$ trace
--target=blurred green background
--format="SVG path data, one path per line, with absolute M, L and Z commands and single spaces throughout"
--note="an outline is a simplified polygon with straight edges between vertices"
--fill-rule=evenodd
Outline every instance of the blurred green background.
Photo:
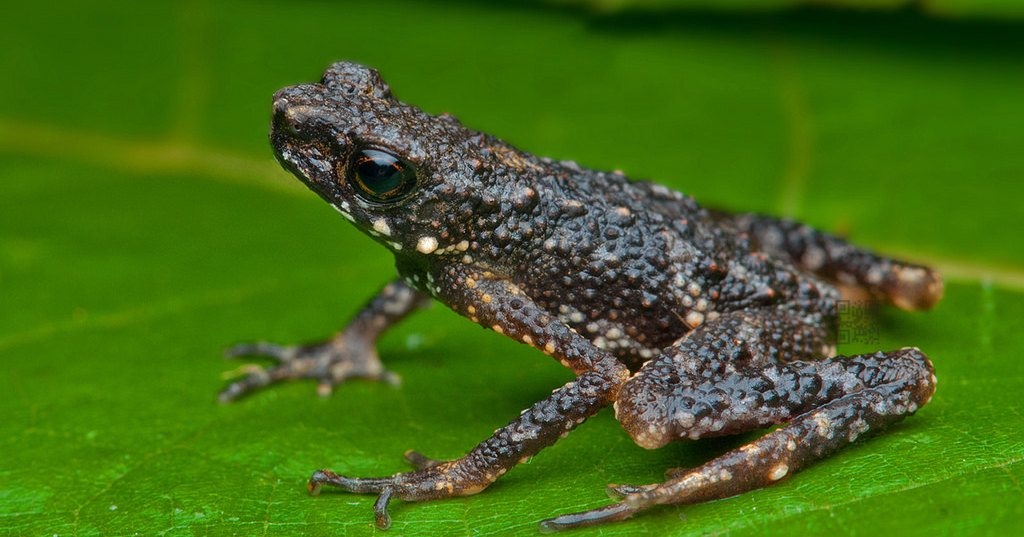
M 310 471 L 324 466 L 351 475 L 383 475 L 407 469 L 400 454 L 410 447 L 439 458 L 457 457 L 564 381 L 570 373 L 535 351 L 483 330 L 440 307 L 416 316 L 381 340 L 382 359 L 405 379 L 400 389 L 355 380 L 321 400 L 309 381 L 276 386 L 230 406 L 215 404 L 226 372 L 240 365 L 220 359 L 222 348 L 242 340 L 309 341 L 331 334 L 393 273 L 389 256 L 273 163 L 266 138 L 271 93 L 281 86 L 317 79 L 328 63 L 346 58 L 378 67 L 400 98 L 434 113 L 446 112 L 532 152 L 660 181 L 716 206 L 794 216 L 881 250 L 936 266 L 947 278 L 947 298 L 931 313 L 883 312 L 876 321 L 880 343 L 846 345 L 846 353 L 917 344 L 933 357 L 940 380 L 934 402 L 885 435 L 864 441 L 774 487 L 706 505 L 654 509 L 633 520 L 575 534 L 786 535 L 797 533 L 947 535 L 1014 533 L 1024 523 L 1022 419 L 1024 286 L 1024 182 L 1024 29 L 1015 2 L 890 2 L 880 11 L 731 2 L 727 10 L 691 9 L 688 2 L 389 2 L 39 2 L 5 6 L 0 34 L 0 365 L 0 535 L 372 535 L 371 496 L 304 492 Z M 648 452 L 634 445 L 607 410 L 478 496 L 421 504 L 394 502 L 392 535 L 534 535 L 540 518 L 603 505 L 606 482 L 654 482 L 666 467 L 697 465 L 751 438 L 687 442 Z

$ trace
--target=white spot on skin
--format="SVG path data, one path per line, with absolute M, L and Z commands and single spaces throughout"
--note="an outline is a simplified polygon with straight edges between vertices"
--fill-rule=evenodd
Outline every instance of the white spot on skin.
M 788 466 L 784 463 L 780 463 L 780 464 L 774 467 L 768 477 L 773 481 L 776 481 L 786 476 L 789 470 Z
M 769 229 L 762 235 L 762 243 L 770 249 L 776 249 L 783 243 L 783 236 L 777 229 Z
M 818 412 L 811 417 L 817 425 L 817 432 L 819 436 L 830 438 L 833 436 L 832 425 L 833 427 L 833 423 L 823 412 Z
M 927 273 L 924 269 L 913 267 L 908 267 L 899 270 L 897 276 L 901 283 L 911 285 L 919 283 L 927 277 Z
M 695 418 L 693 414 L 685 412 L 679 412 L 674 416 L 676 423 L 682 427 L 687 428 L 693 425 L 695 421 Z
M 438 245 L 437 239 L 431 236 L 423 236 L 418 239 L 417 244 L 417 250 L 424 254 L 429 254 L 433 252 L 437 249 Z
M 865 420 L 861 419 L 856 419 L 850 426 L 850 431 L 848 437 L 849 441 L 851 442 L 855 441 L 860 434 L 868 430 L 869 426 Z
M 686 324 L 692 328 L 694 328 L 700 325 L 704 322 L 704 315 L 699 312 L 695 311 L 691 311 L 686 315 L 685 320 Z
M 532 439 L 536 437 L 536 431 L 532 429 L 525 430 L 527 431 L 516 430 L 512 431 L 509 436 L 510 440 L 516 443 L 520 443 L 526 440 Z
M 796 450 L 797 446 L 795 442 L 791 439 L 792 440 L 788 440 L 786 445 L 786 449 L 792 452 Z
M 866 280 L 869 284 L 873 285 L 877 285 L 882 282 L 884 275 L 881 269 L 876 266 L 871 267 L 866 275 Z
M 354 217 L 345 209 L 332 205 L 339 213 L 349 221 L 354 223 L 355 221 Z
M 385 220 L 381 218 L 377 218 L 373 223 L 373 229 L 382 235 L 387 236 L 391 236 L 391 231 L 389 226 Z
M 852 286 L 857 285 L 857 280 L 855 276 L 847 272 L 840 272 L 836 275 L 839 282 L 845 285 Z
M 824 265 L 826 257 L 825 253 L 821 248 L 811 247 L 806 250 L 802 258 L 802 261 L 806 268 L 812 271 L 815 271 L 819 269 Z

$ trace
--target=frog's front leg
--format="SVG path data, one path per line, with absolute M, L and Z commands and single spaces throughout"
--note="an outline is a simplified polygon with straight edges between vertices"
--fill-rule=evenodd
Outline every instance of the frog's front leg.
M 344 330 L 329 340 L 316 344 L 283 346 L 265 342 L 240 344 L 225 351 L 227 357 L 254 355 L 270 356 L 280 363 L 266 370 L 257 366 L 245 367 L 248 376 L 229 385 L 219 396 L 220 402 L 227 402 L 255 389 L 283 379 L 311 378 L 319 381 L 318 390 L 321 395 L 329 395 L 334 385 L 349 378 L 360 377 L 396 384 L 399 380 L 398 376 L 384 368 L 378 357 L 375 346 L 378 336 L 415 310 L 426 305 L 430 300 L 424 294 L 410 287 L 401 280 L 395 280 L 384 287 L 370 302 L 366 304 Z
M 577 378 L 552 392 L 550 396 L 532 406 L 459 459 L 445 462 L 434 461 L 416 453 L 405 457 L 421 469 L 382 478 L 350 478 L 325 470 L 315 472 L 310 481 L 310 492 L 317 495 L 324 484 L 353 492 L 380 494 L 374 508 L 378 527 L 387 528 L 391 522 L 386 510 L 391 497 L 414 501 L 425 501 L 480 492 L 512 467 L 549 446 L 614 400 L 619 388 L 629 375 L 629 371 L 610 354 L 596 347 L 555 317 L 546 312 L 514 285 L 487 273 L 449 273 L 446 281 L 437 283 L 438 293 L 443 293 L 442 300 L 477 323 L 532 346 L 555 358 L 578 374 Z
M 822 358 L 827 349 L 827 334 L 813 316 L 796 315 L 782 311 L 731 313 L 707 323 L 645 365 L 620 391 L 616 403 L 616 416 L 638 444 L 652 449 L 674 440 L 731 434 L 780 423 L 789 424 L 693 470 L 674 473 L 666 483 L 640 486 L 609 486 L 609 494 L 623 499 L 619 502 L 593 511 L 561 516 L 541 523 L 542 532 L 587 526 L 623 519 L 652 505 L 697 503 L 731 496 L 775 483 L 866 434 L 904 418 L 929 401 L 936 385 L 933 369 L 926 356 L 915 348 L 861 355 Z

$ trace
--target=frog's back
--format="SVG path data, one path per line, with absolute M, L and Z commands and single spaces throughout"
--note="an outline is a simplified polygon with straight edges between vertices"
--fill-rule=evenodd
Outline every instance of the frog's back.
M 530 229 L 533 242 L 515 250 L 512 276 L 533 298 L 599 346 L 616 352 L 625 362 L 640 363 L 697 326 L 723 313 L 778 302 L 796 288 L 802 276 L 790 266 L 752 251 L 745 235 L 716 224 L 708 212 L 691 198 L 657 183 L 629 181 L 623 174 L 584 170 L 570 162 L 553 162 L 539 158 L 551 172 L 516 187 L 536 192 L 537 206 L 503 223 L 504 231 Z

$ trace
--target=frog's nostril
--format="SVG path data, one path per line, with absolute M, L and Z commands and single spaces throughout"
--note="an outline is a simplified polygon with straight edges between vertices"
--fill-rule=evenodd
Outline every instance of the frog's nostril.
M 308 115 L 305 111 L 305 107 L 299 105 L 295 105 L 283 99 L 274 100 L 272 124 L 272 127 L 275 132 L 289 136 L 299 138 L 304 137 L 307 130 L 306 125 L 308 121 Z

